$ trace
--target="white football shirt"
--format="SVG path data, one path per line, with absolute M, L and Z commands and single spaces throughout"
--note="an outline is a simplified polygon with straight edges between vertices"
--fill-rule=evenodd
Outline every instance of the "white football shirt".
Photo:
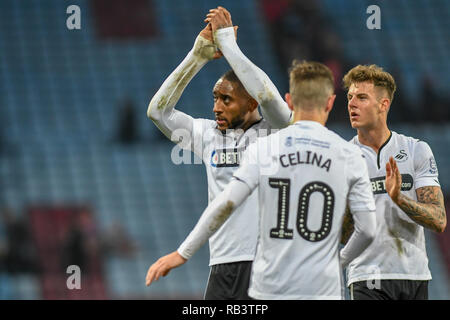
M 255 220 L 255 224 L 259 222 L 259 239 L 250 282 L 249 295 L 257 299 L 343 299 L 343 283 L 338 248 L 347 201 L 352 212 L 370 212 L 376 209 L 367 172 L 367 168 L 360 149 L 340 137 L 317 122 L 309 121 L 299 121 L 294 124 L 267 137 L 259 139 L 246 150 L 242 166 L 233 176 L 246 183 L 251 190 L 257 186 L 260 206 L 260 218 Z
M 254 124 L 244 132 L 240 130 L 228 130 L 225 134 L 216 128 L 216 121 L 204 119 L 194 119 L 193 128 L 194 152 L 202 157 L 206 169 L 208 184 L 208 196 L 209 204 L 222 191 L 230 181 L 234 172 L 238 169 L 243 152 L 249 144 L 255 141 L 258 136 L 265 136 L 272 132 L 269 123 L 264 119 Z M 242 261 L 252 261 L 255 255 L 258 231 L 258 224 L 254 223 L 258 218 L 258 197 L 257 192 L 253 192 L 250 196 L 223 225 L 209 240 L 210 260 L 211 265 Z M 239 211 L 245 211 L 245 214 L 240 214 Z
M 393 202 L 385 189 L 386 164 L 391 156 L 395 159 L 402 177 L 402 193 L 417 202 L 416 189 L 427 186 L 439 186 L 437 166 L 431 150 L 428 144 L 411 137 L 405 136 L 392 131 L 390 137 L 377 153 L 371 148 L 360 143 L 357 136 L 350 141 L 360 147 L 364 155 L 368 168 L 376 205 L 377 235 L 367 249 L 357 258 L 350 263 L 347 269 L 348 285 L 356 281 L 391 279 L 424 280 L 430 280 L 431 278 L 425 244 L 424 228 L 416 223 Z

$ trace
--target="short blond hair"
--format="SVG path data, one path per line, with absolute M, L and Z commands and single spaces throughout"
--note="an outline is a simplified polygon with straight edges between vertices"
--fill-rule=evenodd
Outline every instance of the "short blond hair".
M 292 102 L 295 107 L 300 108 L 322 107 L 326 104 L 327 100 L 334 92 L 334 78 L 330 69 L 325 65 L 321 63 L 312 61 L 302 61 L 294 60 L 290 69 L 290 94 L 292 98 Z
M 370 65 L 359 65 L 353 68 L 344 76 L 343 81 L 344 87 L 348 90 L 352 83 L 371 82 L 376 87 L 384 89 L 387 93 L 390 100 L 392 102 L 396 88 L 396 84 L 394 79 L 391 74 L 385 71 L 380 67 L 374 64 Z

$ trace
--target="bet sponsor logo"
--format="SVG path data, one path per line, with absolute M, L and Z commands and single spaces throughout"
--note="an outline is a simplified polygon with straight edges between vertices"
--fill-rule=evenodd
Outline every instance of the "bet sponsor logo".
M 233 149 L 217 149 L 212 151 L 210 164 L 214 167 L 238 167 L 240 163 L 241 158 L 243 150 L 245 149 L 241 149 L 235 148 Z
M 385 182 L 386 176 L 381 176 L 383 177 L 378 177 L 370 179 L 372 187 L 372 190 L 374 195 L 387 193 L 385 186 Z M 402 182 L 401 191 L 408 191 L 412 189 L 414 184 L 413 177 L 409 174 L 402 174 Z

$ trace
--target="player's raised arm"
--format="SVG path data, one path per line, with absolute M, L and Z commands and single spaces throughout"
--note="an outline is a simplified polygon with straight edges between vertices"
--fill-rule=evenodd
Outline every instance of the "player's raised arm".
M 176 137 L 172 137 L 173 131 L 177 129 L 184 129 L 192 133 L 193 121 L 192 117 L 174 108 L 181 96 L 184 90 L 192 79 L 209 60 L 220 57 L 212 40 L 212 33 L 211 26 L 207 25 L 200 33 L 196 39 L 193 47 L 181 63 L 168 77 L 150 101 L 147 111 L 147 115 L 155 124 L 168 138 L 177 143 Z
M 158 280 L 160 276 L 165 276 L 173 269 L 185 263 L 223 224 L 237 207 L 243 203 L 246 198 L 250 195 L 252 190 L 246 183 L 238 180 L 232 180 L 222 192 L 208 205 L 195 227 L 186 239 L 177 250 L 161 258 L 150 267 L 147 273 L 146 280 L 146 285 L 149 286 L 153 281 Z
M 291 118 L 291 111 L 273 83 L 264 71 L 251 62 L 242 52 L 237 44 L 230 13 L 224 7 L 219 7 L 216 9 L 211 9 L 205 21 L 211 24 L 214 37 L 214 41 L 244 86 L 247 91 L 259 104 L 264 118 L 275 128 L 281 128 L 287 126 Z

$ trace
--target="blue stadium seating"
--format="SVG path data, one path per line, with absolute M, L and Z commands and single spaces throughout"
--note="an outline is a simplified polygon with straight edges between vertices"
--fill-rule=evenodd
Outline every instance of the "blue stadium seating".
M 393 1 L 321 0 L 320 2 L 328 20 L 339 34 L 346 54 L 352 61 L 359 63 L 375 63 L 389 70 L 401 72 L 405 87 L 401 89 L 407 91 L 407 98 L 411 105 L 420 98 L 422 76 L 432 74 L 438 80 L 435 84 L 437 92 L 448 97 L 448 89 L 446 84 L 450 81 L 448 58 L 450 54 L 450 29 L 448 25 L 448 14 L 450 6 L 448 1 L 440 0 L 429 2 L 425 0 L 411 1 Z M 369 30 L 366 26 L 366 21 L 369 16 L 366 12 L 368 5 L 379 5 L 381 12 L 381 30 Z

